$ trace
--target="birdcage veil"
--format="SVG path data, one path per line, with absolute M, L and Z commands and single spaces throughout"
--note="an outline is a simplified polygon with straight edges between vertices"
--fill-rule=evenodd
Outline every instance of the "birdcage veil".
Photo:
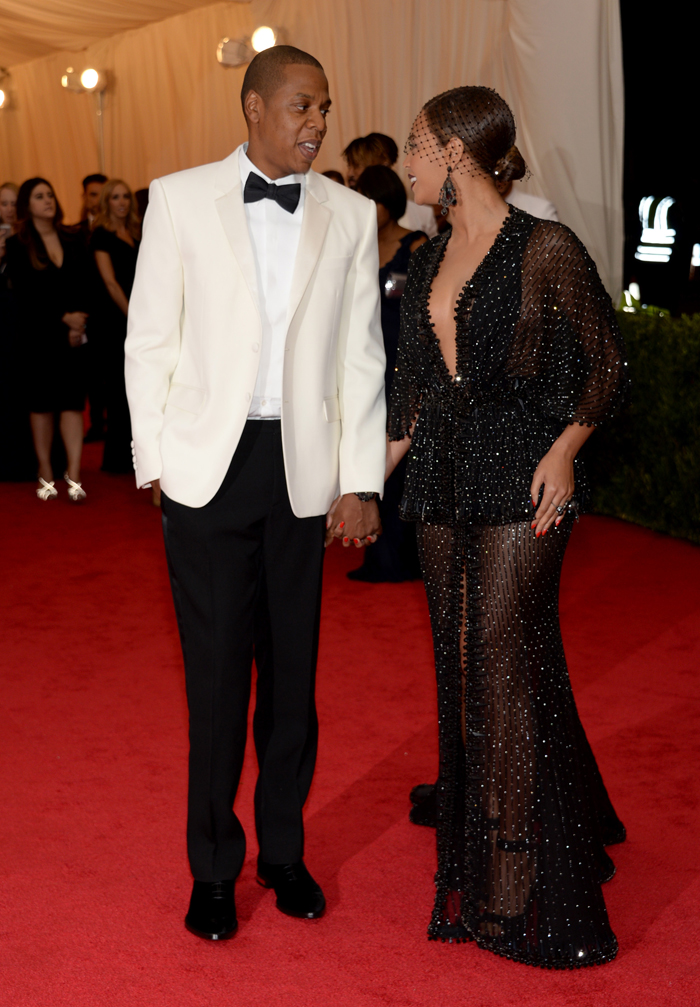
M 414 123 L 405 148 L 407 153 L 417 150 L 432 161 L 444 158 L 444 149 L 453 137 L 462 141 L 465 153 L 459 163 L 453 166 L 454 172 L 487 177 L 497 180 L 511 181 L 523 177 L 527 170 L 524 160 L 515 144 L 516 128 L 512 111 L 505 101 L 495 90 L 482 86 L 464 86 L 449 90 L 430 99 L 424 106 Z

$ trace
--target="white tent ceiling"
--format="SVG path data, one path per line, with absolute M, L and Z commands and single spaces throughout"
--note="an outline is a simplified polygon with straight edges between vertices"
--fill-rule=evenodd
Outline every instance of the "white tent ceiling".
M 214 0 L 0 0 L 0 66 L 9 67 L 63 50 L 75 52 L 105 38 L 200 7 L 210 5 Z M 248 0 L 235 0 L 244 3 Z

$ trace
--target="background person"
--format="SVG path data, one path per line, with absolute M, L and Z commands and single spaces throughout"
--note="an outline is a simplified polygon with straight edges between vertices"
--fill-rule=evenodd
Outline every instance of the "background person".
M 526 168 L 515 143 L 515 124 L 509 107 L 497 93 L 485 87 L 460 87 L 429 100 L 414 123 L 404 163 L 418 202 L 448 207 L 452 228 L 417 251 L 411 262 L 402 310 L 403 324 L 390 410 L 387 472 L 409 452 L 402 512 L 415 521 L 434 640 L 439 706 L 440 774 L 437 789 L 437 866 L 434 910 L 427 933 L 435 940 L 473 940 L 481 947 L 524 964 L 569 969 L 611 961 L 618 953 L 600 885 L 616 871 L 604 847 L 625 839 L 625 830 L 612 807 L 577 712 L 566 667 L 558 614 L 559 575 L 572 526 L 571 501 L 585 504 L 588 489 L 576 455 L 597 424 L 606 418 L 626 387 L 623 349 L 612 303 L 585 248 L 568 229 L 506 205 L 493 180 L 523 177 Z
M 345 181 L 342 175 L 339 171 L 331 169 L 323 172 L 323 176 L 328 178 L 336 182 L 341 185 L 345 186 Z
M 376 203 L 378 229 L 380 302 L 382 331 L 386 356 L 385 393 L 389 400 L 396 364 L 400 325 L 401 301 L 411 255 L 428 239 L 423 231 L 409 231 L 397 223 L 405 212 L 406 194 L 400 178 L 390 167 L 375 165 L 365 169 L 357 181 L 356 190 Z M 402 459 L 386 483 L 379 508 L 383 532 L 376 542 L 366 547 L 362 567 L 347 574 L 350 579 L 373 582 L 397 582 L 420 578 L 421 574 L 416 542 L 415 524 L 400 520 L 399 509 L 403 488 L 406 461 Z
M 126 337 L 129 299 L 133 284 L 141 232 L 135 198 L 128 185 L 120 179 L 111 179 L 103 185 L 89 245 L 101 278 L 101 289 L 95 303 L 90 329 L 94 326 L 99 332 L 104 380 L 107 423 L 102 470 L 113 473 L 132 473 L 131 428 L 124 374 L 124 345 Z
M 9 277 L 16 300 L 18 341 L 23 358 L 23 374 L 39 477 L 38 498 L 45 501 L 57 496 L 51 462 L 51 451 L 54 429 L 54 413 L 60 413 L 60 431 L 67 457 L 66 479 L 70 499 L 77 503 L 86 497 L 80 481 L 85 395 L 84 347 L 88 297 L 85 282 L 87 263 L 84 243 L 81 236 L 62 227 L 63 213 L 48 180 L 36 177 L 23 182 L 17 198 L 18 233 L 7 240 L 6 249 Z
M 392 138 L 384 134 L 373 132 L 364 137 L 355 138 L 342 153 L 347 165 L 347 185 L 355 189 L 359 177 L 366 168 L 375 165 L 393 167 L 398 159 L 398 147 Z M 429 207 L 420 206 L 411 200 L 407 200 L 406 208 L 398 224 L 410 231 L 421 230 L 431 238 L 438 232 L 433 213 Z
M 5 262 L 5 245 L 7 238 L 16 232 L 17 217 L 16 210 L 18 188 L 13 182 L 5 182 L 0 187 L 0 273 L 2 272 Z
M 104 440 L 105 428 L 105 395 L 103 343 L 97 320 L 93 317 L 90 322 L 85 355 L 90 424 L 84 438 L 84 443 L 98 442 Z M 93 173 L 85 177 L 82 182 L 82 205 L 79 226 L 87 248 L 89 244 L 95 218 L 98 211 L 101 191 L 107 179 L 103 173 Z M 89 286 L 99 294 L 101 286 L 101 280 L 91 256 L 87 275 Z

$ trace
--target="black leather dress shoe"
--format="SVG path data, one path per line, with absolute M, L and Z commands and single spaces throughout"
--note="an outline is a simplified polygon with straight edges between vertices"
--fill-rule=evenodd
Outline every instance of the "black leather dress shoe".
M 294 864 L 274 865 L 258 860 L 257 882 L 264 887 L 274 889 L 277 897 L 276 905 L 279 910 L 289 916 L 308 919 L 315 919 L 321 917 L 327 905 L 322 890 L 309 873 L 303 861 Z
M 436 828 L 437 822 L 437 785 L 423 784 L 413 788 L 410 795 L 410 799 L 414 806 L 409 813 L 409 819 L 411 823 L 428 827 Z
M 185 919 L 185 927 L 194 935 L 207 940 L 223 940 L 231 938 L 238 928 L 234 898 L 234 880 L 208 883 L 195 880 L 188 913 Z

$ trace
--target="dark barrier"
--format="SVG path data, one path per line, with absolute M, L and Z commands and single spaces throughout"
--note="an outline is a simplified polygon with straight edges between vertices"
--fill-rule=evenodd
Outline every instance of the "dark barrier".
M 595 513 L 612 516 L 700 544 L 700 314 L 673 318 L 620 312 L 618 316 L 626 343 L 632 385 L 627 402 L 618 415 L 594 434 L 586 448 L 586 459 L 593 489 L 593 509 Z

